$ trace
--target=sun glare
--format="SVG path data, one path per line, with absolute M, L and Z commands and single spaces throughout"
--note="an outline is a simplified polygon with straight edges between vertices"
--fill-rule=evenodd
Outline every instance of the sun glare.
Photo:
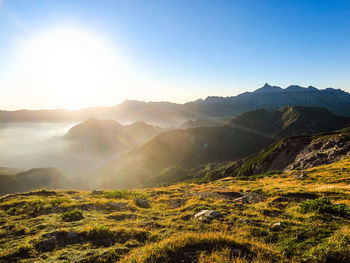
M 98 97 L 102 87 L 104 91 L 120 89 L 118 91 L 122 93 L 128 77 L 127 65 L 124 59 L 105 41 L 100 38 L 82 30 L 78 30 L 67 28 L 61 28 L 42 33 L 26 42 L 21 49 L 21 54 L 19 55 L 21 75 L 25 85 L 29 83 L 33 85 L 48 97 L 55 101 L 64 107 L 74 109 L 89 106 L 99 102 Z

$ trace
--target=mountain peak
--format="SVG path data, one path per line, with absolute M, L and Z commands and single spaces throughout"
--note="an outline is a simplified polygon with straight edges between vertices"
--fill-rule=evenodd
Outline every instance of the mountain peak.
M 254 93 L 271 93 L 283 91 L 281 90 L 283 89 L 277 86 L 272 86 L 267 83 L 265 83 L 265 85 L 261 88 L 254 91 Z

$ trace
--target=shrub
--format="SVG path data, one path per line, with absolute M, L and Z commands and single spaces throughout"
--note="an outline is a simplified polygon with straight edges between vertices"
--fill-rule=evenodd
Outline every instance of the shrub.
M 25 206 L 23 207 L 24 211 L 25 212 L 31 215 L 31 214 L 35 214 L 41 212 L 43 209 L 45 204 L 46 203 L 41 200 L 35 200 L 27 202 Z
M 319 213 L 322 214 L 327 214 L 344 217 L 350 217 L 350 208 L 344 204 L 334 204 L 327 198 L 318 198 L 320 199 L 308 200 L 307 200 L 300 204 L 300 211 L 304 213 L 313 212 Z
M 87 238 L 90 240 L 99 240 L 109 238 L 113 238 L 113 234 L 109 227 L 104 225 L 97 225 L 90 228 L 89 228 L 86 234 L 87 234 Z
M 70 199 L 66 198 L 57 198 L 50 201 L 51 206 L 58 206 L 62 204 L 63 203 L 70 203 L 71 201 Z
M 65 212 L 61 215 L 61 219 L 66 222 L 69 222 L 78 221 L 84 218 L 83 214 L 81 210 L 76 209 L 71 211 Z

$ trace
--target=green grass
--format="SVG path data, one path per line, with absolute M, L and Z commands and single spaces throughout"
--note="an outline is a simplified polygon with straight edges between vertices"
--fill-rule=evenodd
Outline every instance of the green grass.
M 349 182 L 350 176 L 350 159 L 346 159 L 333 164 L 316 167 L 305 171 L 309 177 L 303 181 L 294 178 L 300 171 L 284 172 L 274 171 L 247 180 L 234 177 L 229 177 L 202 183 L 186 182 L 165 186 L 144 188 L 131 191 L 111 191 L 98 196 L 86 191 L 37 191 L 24 194 L 14 194 L 0 199 L 0 262 L 95 262 L 99 263 L 114 262 L 188 262 L 206 263 L 231 262 L 350 262 L 350 219 L 347 215 L 350 204 Z M 204 209 L 219 210 L 223 215 L 221 219 L 203 222 L 194 218 L 195 213 Z M 203 166 L 192 173 L 205 173 L 218 169 L 227 169 L 227 164 L 220 163 Z M 146 198 L 153 205 L 147 209 L 136 207 L 133 198 Z M 250 203 L 237 203 L 232 199 L 245 194 L 254 197 Z M 83 220 L 74 220 L 76 215 L 83 215 Z M 315 200 L 306 200 L 314 196 Z M 68 220 L 62 220 L 64 214 Z

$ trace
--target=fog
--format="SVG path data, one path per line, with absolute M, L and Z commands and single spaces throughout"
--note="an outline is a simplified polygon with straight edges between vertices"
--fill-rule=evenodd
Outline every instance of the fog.
M 0 166 L 12 167 L 26 169 L 37 167 L 56 167 L 61 169 L 65 172 L 71 174 L 78 174 L 97 167 L 101 161 L 95 160 L 91 160 L 92 157 L 86 156 L 80 156 L 69 152 L 69 142 L 60 138 L 76 123 L 2 123 L 0 126 Z

